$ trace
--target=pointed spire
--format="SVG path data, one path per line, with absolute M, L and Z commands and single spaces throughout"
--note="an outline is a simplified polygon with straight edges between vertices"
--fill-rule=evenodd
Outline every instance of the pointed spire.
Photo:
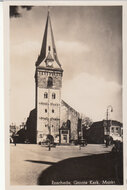
M 47 41 L 47 35 L 48 29 L 49 15 L 49 11 L 48 11 L 46 24 L 45 29 L 43 40 L 41 49 L 40 54 L 38 57 L 37 61 L 36 62 L 36 66 L 39 66 L 41 62 L 45 59 L 46 55 L 46 51 Z
M 46 24 L 45 29 L 43 40 L 41 49 L 40 54 L 38 57 L 38 58 L 36 62 L 36 66 L 39 66 L 41 63 L 46 57 L 47 60 L 46 56 L 46 52 L 47 46 L 48 45 L 50 44 L 47 44 L 48 32 L 49 29 L 50 31 L 51 38 L 52 48 L 51 46 L 52 50 L 54 59 L 59 66 L 60 68 L 61 66 L 61 65 L 58 58 L 57 54 L 56 49 L 54 38 L 52 27 L 51 23 L 51 19 L 49 13 L 49 8 L 48 6 L 48 11 Z M 48 56 L 49 58 L 50 51 L 48 52 Z
M 52 28 L 50 14 L 49 16 L 49 20 L 51 32 L 52 45 L 53 51 L 53 56 L 58 65 L 61 67 L 61 65 L 58 58 L 57 54 L 56 49 L 54 38 L 53 32 Z

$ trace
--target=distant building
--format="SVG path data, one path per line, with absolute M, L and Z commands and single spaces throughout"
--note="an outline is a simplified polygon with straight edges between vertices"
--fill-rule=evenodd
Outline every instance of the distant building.
M 88 143 L 98 143 L 96 144 L 104 143 L 105 137 L 109 135 L 110 136 L 115 140 L 120 138 L 121 137 L 122 139 L 122 131 L 123 127 L 122 123 L 119 122 L 114 120 L 102 120 L 104 121 L 93 122 L 93 123 L 90 128 L 87 132 L 87 137 Z
M 10 126 L 10 142 L 13 142 L 13 139 L 16 134 L 16 142 L 19 143 L 24 143 L 26 136 L 25 137 L 24 132 L 26 129 L 26 123 L 24 122 L 22 122 L 21 125 L 17 126 L 16 125 L 12 123 Z
M 16 133 L 17 133 L 18 130 L 20 130 L 20 127 L 15 125 L 15 124 L 12 123 L 9 127 L 10 129 L 10 135 Z
M 8 127 L 10 127 L 10 132 L 11 134 L 16 132 L 16 125 L 12 124 Z
M 35 105 L 36 105 L 35 109 L 31 111 L 26 123 L 27 129 L 27 136 L 31 143 L 37 143 L 41 142 L 44 137 L 49 134 L 55 138 L 59 136 L 59 143 L 63 143 L 66 144 L 70 143 L 72 139 L 78 139 L 78 127 L 79 113 L 66 103 L 65 101 L 61 100 L 61 92 L 62 84 L 63 70 L 58 58 L 53 33 L 50 16 L 48 11 L 47 18 L 41 50 L 36 62 L 35 82 L 36 90 Z

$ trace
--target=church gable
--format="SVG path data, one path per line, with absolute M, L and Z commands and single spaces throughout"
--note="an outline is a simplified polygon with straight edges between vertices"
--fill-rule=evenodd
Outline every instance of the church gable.
M 65 108 L 71 112 L 71 114 L 72 114 L 77 117 L 81 117 L 80 116 L 79 112 L 78 112 L 68 104 L 64 101 L 62 99 L 61 102 L 61 106 L 65 107 Z
M 65 101 L 61 100 L 61 126 L 63 126 L 63 124 L 68 122 L 69 120 L 70 122 L 70 134 L 71 132 L 70 136 L 70 140 L 76 140 L 78 137 L 78 121 L 80 117 L 80 115 L 75 109 L 68 105 Z

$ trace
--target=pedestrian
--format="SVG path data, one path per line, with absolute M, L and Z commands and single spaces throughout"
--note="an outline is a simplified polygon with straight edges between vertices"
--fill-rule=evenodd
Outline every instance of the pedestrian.
M 49 144 L 48 148 L 49 146 L 49 152 L 51 150 L 51 146 L 50 141 L 49 139 Z
M 15 134 L 13 140 L 15 147 L 16 145 L 16 135 Z
M 79 150 L 81 150 L 81 142 L 79 145 Z
M 110 146 L 109 145 L 109 136 L 107 136 L 106 139 L 106 147 Z
M 48 149 L 50 152 L 51 148 L 51 144 L 50 139 L 47 139 Z

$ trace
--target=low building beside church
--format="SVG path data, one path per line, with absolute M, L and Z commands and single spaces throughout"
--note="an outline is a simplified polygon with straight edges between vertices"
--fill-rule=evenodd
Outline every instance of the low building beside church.
M 122 139 L 122 130 L 123 126 L 122 123 L 115 120 L 104 120 L 100 121 L 94 122 L 93 123 L 90 128 L 87 132 L 87 135 L 86 133 L 88 143 L 99 144 L 103 144 L 105 140 L 105 137 L 108 136 L 112 137 L 113 140 Z

